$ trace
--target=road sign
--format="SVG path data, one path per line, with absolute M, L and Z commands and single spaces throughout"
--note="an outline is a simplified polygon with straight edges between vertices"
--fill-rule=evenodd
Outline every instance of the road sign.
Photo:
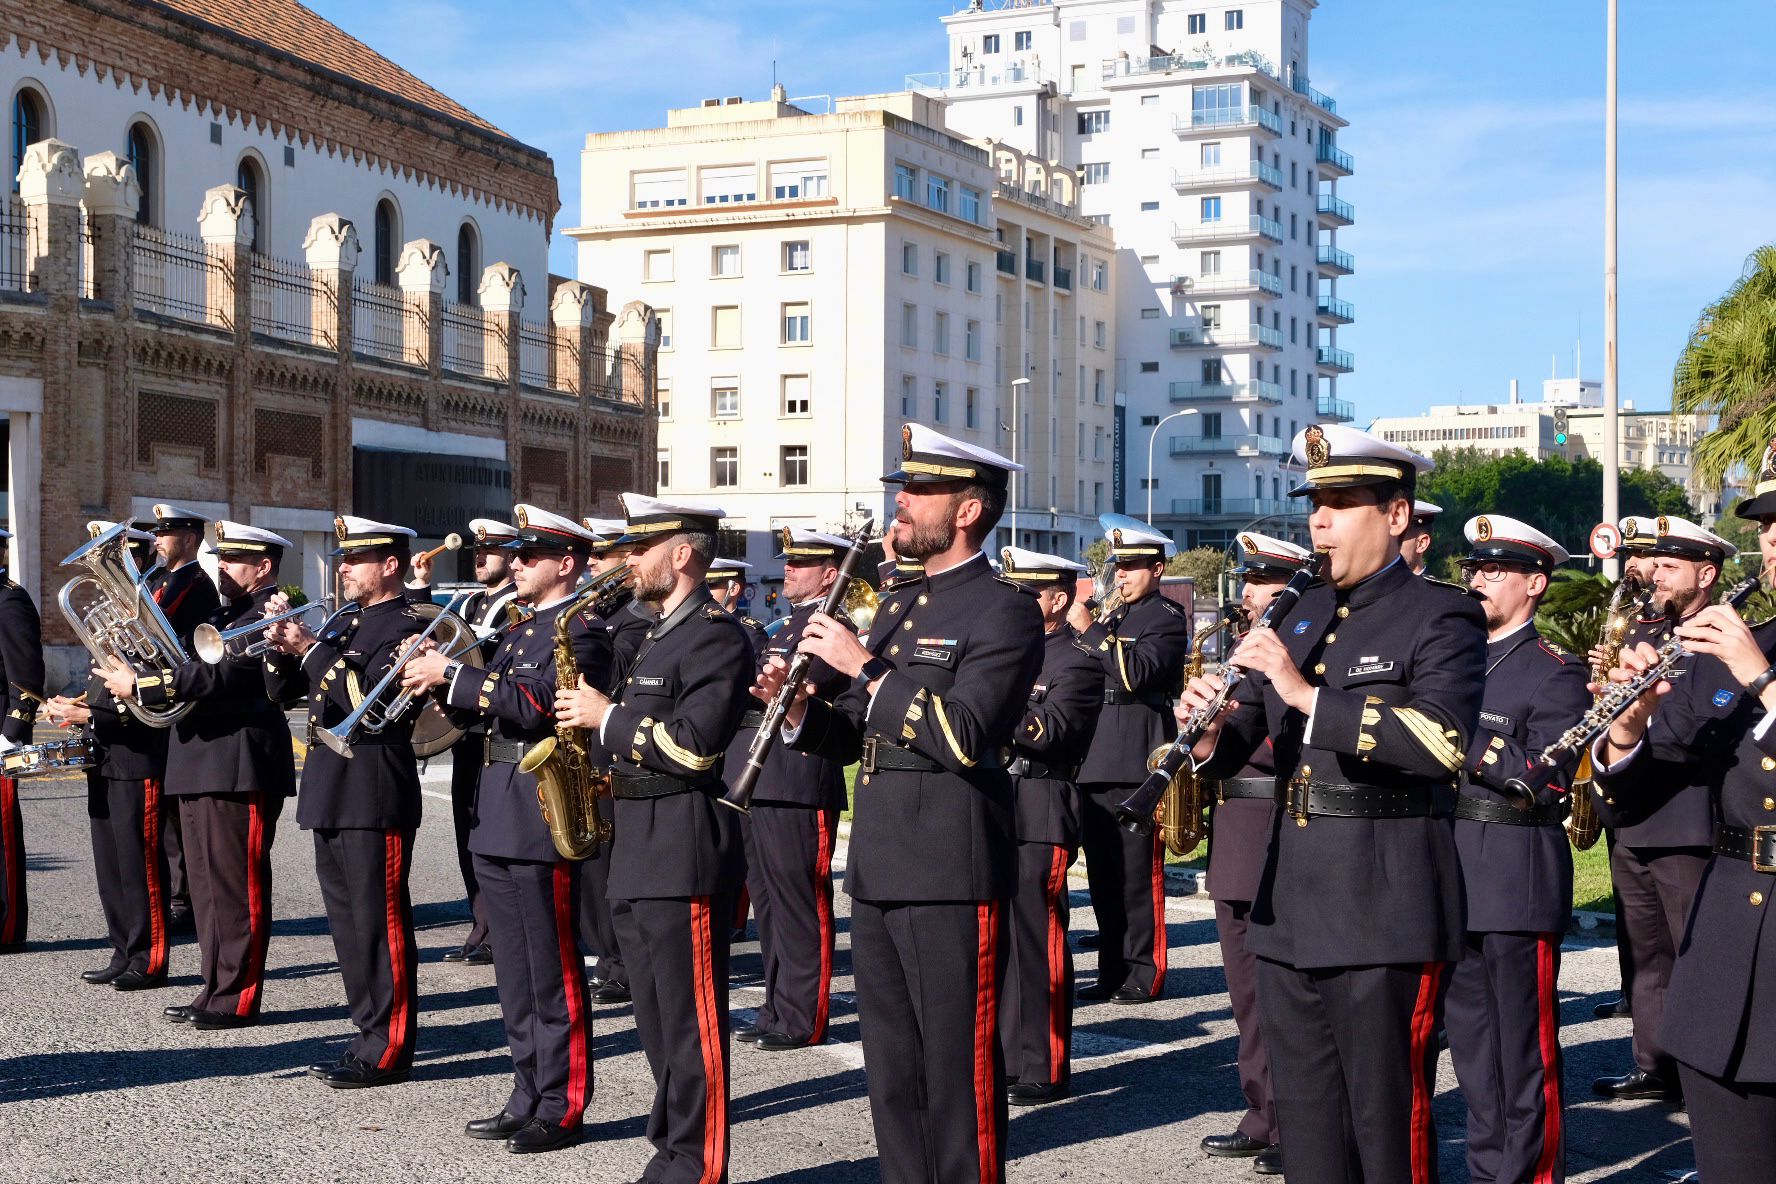
M 1589 537 L 1590 550 L 1597 558 L 1606 560 L 1613 557 L 1621 542 L 1621 534 L 1617 524 L 1610 522 L 1603 522 L 1596 525 L 1592 530 Z

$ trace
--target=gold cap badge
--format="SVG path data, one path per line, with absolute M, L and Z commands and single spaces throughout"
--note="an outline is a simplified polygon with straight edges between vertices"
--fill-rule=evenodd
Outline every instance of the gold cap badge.
M 1482 516 L 1476 520 L 1476 534 L 1477 540 L 1482 542 L 1490 540 L 1493 533 L 1489 518 Z
M 1310 425 L 1306 430 L 1304 437 L 1304 450 L 1309 466 L 1315 468 L 1325 466 L 1331 460 L 1331 448 L 1320 425 Z
M 349 532 L 343 517 L 336 516 L 334 520 L 334 526 L 337 539 L 340 543 L 346 542 Z

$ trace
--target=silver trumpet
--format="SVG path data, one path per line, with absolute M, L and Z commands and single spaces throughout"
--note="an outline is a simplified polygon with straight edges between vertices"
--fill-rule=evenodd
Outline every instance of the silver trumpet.
M 461 620 L 458 611 L 474 590 L 467 590 L 457 593 L 445 608 L 434 617 L 424 630 L 409 640 L 406 651 L 364 697 L 360 705 L 334 727 L 318 730 L 316 734 L 331 750 L 350 760 L 352 746 L 363 733 L 378 734 L 404 715 L 416 699 L 415 691 L 403 688 L 385 704 L 383 698 L 400 678 L 406 665 L 421 651 L 422 644 L 449 621 L 460 627 L 457 633 L 467 632 L 470 644 L 479 644 L 473 633 Z
M 330 594 L 316 601 L 311 601 L 274 616 L 262 618 L 247 624 L 224 630 L 208 623 L 197 626 L 192 635 L 192 650 L 206 664 L 218 664 L 228 653 L 228 647 L 232 642 L 265 630 L 271 626 L 320 608 L 330 611 L 333 601 Z M 268 639 L 260 638 L 232 656 L 247 658 L 256 657 L 269 651 L 272 647 Z

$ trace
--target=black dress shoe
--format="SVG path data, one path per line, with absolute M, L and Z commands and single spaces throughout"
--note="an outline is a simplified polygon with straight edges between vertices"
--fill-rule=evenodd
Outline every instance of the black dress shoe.
M 175 936 L 195 936 L 195 921 L 194 914 L 188 907 L 186 909 L 174 910 L 169 913 L 168 926 L 169 934 Z
M 125 971 L 112 980 L 111 985 L 117 991 L 129 992 L 161 988 L 167 984 L 166 974 L 152 975 L 132 968 Z
M 1626 1018 L 1632 1015 L 1631 1006 L 1627 998 L 1623 997 L 1613 1001 L 1597 1005 L 1593 1010 L 1594 1018 L 1601 1019 Z
M 570 1127 L 563 1126 L 540 1119 L 532 1119 L 507 1139 L 506 1146 L 509 1152 L 517 1154 L 542 1153 L 577 1144 L 583 1138 L 583 1127 L 577 1124 Z
M 324 1078 L 327 1074 L 352 1060 L 350 1052 L 345 1052 L 333 1061 L 315 1063 L 307 1067 L 307 1073 L 311 1076 L 317 1078 Z
M 1040 1105 L 1060 1100 L 1068 1096 L 1070 1089 L 1069 1084 L 1065 1081 L 1050 1083 L 1016 1083 L 1007 1088 L 1007 1100 L 1011 1105 L 1024 1106 Z
M 464 965 L 479 966 L 493 965 L 493 956 L 490 944 L 486 943 L 479 943 L 465 949 L 463 958 L 461 960 Z
M 1087 1001 L 1102 1001 L 1107 1000 L 1115 993 L 1115 989 L 1109 987 L 1101 981 L 1079 989 L 1076 993 L 1076 999 Z
M 810 1043 L 807 1039 L 795 1037 L 780 1032 L 766 1032 L 759 1035 L 756 1041 L 757 1048 L 768 1051 L 785 1051 L 809 1047 Z
M 355 1057 L 350 1058 L 320 1076 L 320 1080 L 327 1086 L 338 1089 L 368 1088 L 405 1082 L 409 1080 L 411 1070 L 405 1066 L 384 1070 Z
M 471 1138 L 488 1140 L 509 1138 L 528 1124 L 529 1119 L 513 1115 L 504 1109 L 491 1117 L 469 1121 L 465 1126 L 464 1134 Z
M 190 1023 L 193 1028 L 200 1031 L 230 1030 L 249 1027 L 257 1024 L 257 1017 L 214 1011 L 191 1009 Z
M 1227 1134 L 1205 1136 L 1201 1141 L 1200 1146 L 1202 1151 L 1211 1156 L 1228 1157 L 1248 1157 L 1260 1155 L 1269 1145 L 1263 1140 L 1237 1131 Z
M 1675 1083 L 1656 1074 L 1637 1069 L 1625 1075 L 1595 1079 L 1591 1091 L 1598 1096 L 1618 1100 L 1654 1099 L 1663 1101 L 1674 1102 L 1682 1100 L 1681 1088 Z
M 1254 1158 L 1252 1166 L 1255 1173 L 1267 1175 L 1283 1175 L 1283 1169 L 1282 1150 L 1280 1144 L 1273 1144 Z
M 460 963 L 464 961 L 469 951 L 469 947 L 466 946 L 447 951 L 440 960 L 447 963 Z
M 753 1043 L 760 1040 L 764 1033 L 757 1025 L 746 1025 L 734 1030 L 733 1035 L 736 1041 L 747 1043 Z
M 592 993 L 591 997 L 595 1003 L 616 1004 L 631 1002 L 632 998 L 631 992 L 628 986 L 624 984 L 611 982 L 605 984 Z
M 96 985 L 101 985 L 113 982 L 127 971 L 127 963 L 119 965 L 110 966 L 100 969 L 94 969 L 82 971 L 80 976 L 83 981 Z
M 165 1007 L 162 1014 L 170 1021 L 177 1023 L 190 1023 L 198 1010 L 190 1005 L 178 1005 Z
M 1156 998 L 1146 991 L 1134 985 L 1125 985 L 1111 994 L 1109 1001 L 1114 1004 L 1121 1005 L 1139 1005 L 1153 1002 Z
M 1079 949 L 1084 950 L 1095 950 L 1100 948 L 1100 938 L 1098 934 L 1094 933 L 1090 933 L 1081 935 L 1077 943 Z

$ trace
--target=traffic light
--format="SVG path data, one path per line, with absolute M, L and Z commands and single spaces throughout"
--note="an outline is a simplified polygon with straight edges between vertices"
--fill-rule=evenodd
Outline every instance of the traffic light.
M 1556 444 L 1563 447 L 1568 443 L 1568 414 L 1565 408 L 1557 408 L 1554 412 L 1554 431 Z

